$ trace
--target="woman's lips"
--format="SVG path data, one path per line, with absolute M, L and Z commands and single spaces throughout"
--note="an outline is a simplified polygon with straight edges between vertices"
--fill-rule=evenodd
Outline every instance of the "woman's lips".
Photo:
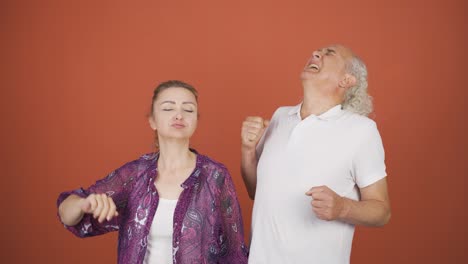
M 185 125 L 184 124 L 176 123 L 171 125 L 173 126 L 172 127 L 179 129 L 184 128 L 185 128 Z

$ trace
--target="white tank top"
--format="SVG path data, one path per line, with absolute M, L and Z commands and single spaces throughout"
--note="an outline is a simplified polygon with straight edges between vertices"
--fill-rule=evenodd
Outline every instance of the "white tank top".
M 154 217 L 152 223 L 148 237 L 147 249 L 144 261 L 145 264 L 173 264 L 172 256 L 173 226 L 173 218 L 176 205 L 178 200 L 170 200 L 162 198 L 159 198 L 159 203 Z

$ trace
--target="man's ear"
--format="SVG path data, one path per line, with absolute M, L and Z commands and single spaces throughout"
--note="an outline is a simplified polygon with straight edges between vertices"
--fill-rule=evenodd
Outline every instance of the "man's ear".
M 153 116 L 149 115 L 151 116 L 148 116 L 148 120 L 150 127 L 154 130 L 156 130 L 156 124 Z
M 356 79 L 353 75 L 346 73 L 344 77 L 339 83 L 339 87 L 346 89 L 347 89 L 356 85 L 357 80 Z

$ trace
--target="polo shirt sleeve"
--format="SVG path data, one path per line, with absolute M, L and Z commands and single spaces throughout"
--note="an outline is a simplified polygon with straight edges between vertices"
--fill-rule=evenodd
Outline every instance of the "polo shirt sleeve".
M 358 146 L 355 154 L 353 158 L 352 171 L 353 176 L 356 183 L 359 188 L 364 188 L 386 177 L 385 155 L 382 141 L 375 122 L 372 121 L 366 128 L 366 129 L 362 134 L 363 138 Z

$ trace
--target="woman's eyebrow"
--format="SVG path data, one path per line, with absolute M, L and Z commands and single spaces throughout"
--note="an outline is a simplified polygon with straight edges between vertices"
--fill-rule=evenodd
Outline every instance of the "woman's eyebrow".
M 176 103 L 175 101 L 167 100 L 162 102 L 161 101 L 160 105 L 168 103 L 171 104 L 176 104 Z M 182 104 L 190 104 L 196 106 L 196 105 L 195 103 L 190 101 L 185 101 L 187 102 L 182 102 Z

